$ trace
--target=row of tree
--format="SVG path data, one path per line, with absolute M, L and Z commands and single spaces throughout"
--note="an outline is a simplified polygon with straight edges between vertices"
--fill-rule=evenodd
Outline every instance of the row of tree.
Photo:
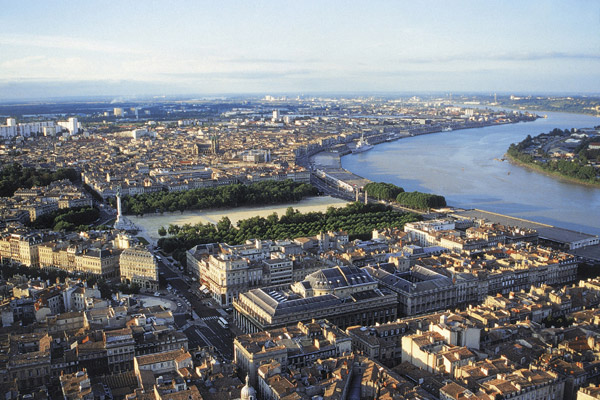
M 368 193 L 370 197 L 374 197 L 380 200 L 384 200 L 396 202 L 405 207 L 420 210 L 426 210 L 431 208 L 446 207 L 446 201 L 444 197 L 439 195 L 424 193 L 415 191 L 413 192 L 405 192 L 403 188 L 390 183 L 380 182 L 372 182 L 365 185 L 364 190 Z
M 0 171 L 0 197 L 11 197 L 18 188 L 30 188 L 34 186 L 45 186 L 54 181 L 68 179 L 73 182 L 78 182 L 80 179 L 80 174 L 74 168 L 60 169 L 53 171 L 41 168 L 37 169 L 28 167 L 24 168 L 19 163 L 13 163 L 4 166 Z
M 23 265 L 17 265 L 5 262 L 0 265 L 0 271 L 4 280 L 8 279 L 16 275 L 26 276 L 31 279 L 36 279 L 38 278 L 45 281 L 49 280 L 51 283 L 62 282 L 70 275 L 67 271 L 56 269 L 41 269 L 37 267 L 30 267 Z
M 317 189 L 309 184 L 295 182 L 291 180 L 277 181 L 270 180 L 248 185 L 234 184 L 211 188 L 203 188 L 177 192 L 160 192 L 127 196 L 122 200 L 124 212 L 128 214 L 141 215 L 147 213 L 180 211 L 212 208 L 235 207 L 254 205 L 274 204 L 297 201 L 309 196 L 317 195 Z
M 291 239 L 299 237 L 316 235 L 321 232 L 346 230 L 351 239 L 370 239 L 373 229 L 394 228 L 402 228 L 405 223 L 418 221 L 422 217 L 413 213 L 401 213 L 393 210 L 389 207 L 381 204 L 350 203 L 346 207 L 340 208 L 329 207 L 325 213 L 321 212 L 302 213 L 289 207 L 284 215 L 280 217 L 275 213 L 265 218 L 258 216 L 239 221 L 236 228 L 227 217 L 223 217 L 216 225 L 208 223 L 204 224 L 200 223 L 195 225 L 187 224 L 182 226 L 172 225 L 159 231 L 161 235 L 172 235 L 160 239 L 158 244 L 165 252 L 173 253 L 173 257 L 183 263 L 185 258 L 185 251 L 198 244 L 223 242 L 231 244 L 240 244 L 251 238 L 268 239 Z
M 444 196 L 426 193 L 414 191 L 415 192 L 406 192 L 398 194 L 396 201 L 401 205 L 409 208 L 423 210 L 427 210 L 431 208 L 438 208 L 447 206 Z
M 364 190 L 368 193 L 369 196 L 374 197 L 380 200 L 395 201 L 398 195 L 404 192 L 404 189 L 400 187 L 393 184 L 381 182 L 371 182 L 364 186 Z
M 99 217 L 100 213 L 98 209 L 94 207 L 76 207 L 78 208 L 64 209 L 60 209 L 51 213 L 41 215 L 36 220 L 31 223 L 31 226 L 38 229 L 51 229 L 55 231 L 59 231 L 63 230 L 68 231 L 86 231 L 89 229 L 89 225 L 96 221 Z

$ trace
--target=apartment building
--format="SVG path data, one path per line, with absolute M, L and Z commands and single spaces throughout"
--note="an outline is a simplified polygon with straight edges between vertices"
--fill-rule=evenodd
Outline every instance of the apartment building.
M 244 244 L 232 246 L 225 243 L 199 245 L 187 251 L 188 267 L 199 280 L 211 292 L 213 299 L 223 306 L 230 306 L 239 295 L 254 288 L 267 286 L 283 287 L 301 279 L 320 268 L 324 265 L 309 257 L 297 256 L 298 252 L 290 252 L 291 243 L 276 241 L 264 241 L 253 239 Z
M 134 359 L 134 370 L 137 376 L 143 371 L 150 371 L 156 375 L 174 372 L 182 368 L 192 368 L 193 366 L 191 354 L 182 348 L 180 349 L 174 350 L 151 354 L 136 356 Z
M 402 362 L 408 362 L 417 367 L 430 372 L 446 373 L 453 376 L 457 368 L 466 365 L 476 360 L 477 356 L 465 346 L 454 346 L 447 343 L 445 337 L 436 331 L 429 331 L 406 336 L 402 337 Z
M 39 267 L 39 258 L 38 247 L 46 240 L 42 234 L 34 232 L 24 231 L 5 231 L 0 238 L 0 260 L 5 260 L 22 264 L 31 267 Z
M 340 357 L 352 352 L 351 340 L 345 333 L 335 326 L 324 320 L 304 323 L 300 322 L 286 327 L 267 330 L 239 336 L 234 340 L 234 351 L 235 363 L 244 373 L 249 375 L 250 381 L 255 385 L 257 381 L 257 371 L 262 364 L 275 361 L 283 367 L 301 368 L 311 366 L 316 360 L 332 357 Z
M 113 373 L 115 373 L 132 370 L 134 366 L 135 348 L 135 341 L 130 327 L 121 329 L 108 331 L 103 332 L 105 346 L 108 363 L 108 369 Z
M 398 312 L 402 315 L 407 316 L 451 308 L 458 306 L 457 291 L 457 287 L 451 278 L 426 268 L 419 266 L 415 266 L 410 271 L 395 273 L 391 273 L 381 268 L 373 267 L 363 267 L 364 270 L 384 287 L 398 295 Z M 475 300 L 475 292 L 466 299 L 471 301 Z
M 137 284 L 142 290 L 149 291 L 154 291 L 158 290 L 158 265 L 152 253 L 142 246 L 125 249 L 121 253 L 119 259 L 120 276 L 123 283 L 132 284 Z

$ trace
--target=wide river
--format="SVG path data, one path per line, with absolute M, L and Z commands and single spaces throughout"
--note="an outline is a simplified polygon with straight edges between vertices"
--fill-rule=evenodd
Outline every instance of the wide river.
M 538 112 L 538 114 L 547 114 L 548 118 L 531 122 L 462 130 L 411 137 L 378 145 L 368 152 L 342 156 L 342 166 L 351 172 L 374 181 L 392 183 L 402 187 L 407 191 L 422 191 L 444 195 L 449 205 L 465 208 L 477 208 L 518 217 L 600 236 L 600 188 L 590 187 L 566 181 L 498 160 L 502 158 L 510 144 L 521 141 L 529 134 L 533 136 L 559 128 L 563 129 L 592 127 L 600 124 L 600 118 L 575 114 Z

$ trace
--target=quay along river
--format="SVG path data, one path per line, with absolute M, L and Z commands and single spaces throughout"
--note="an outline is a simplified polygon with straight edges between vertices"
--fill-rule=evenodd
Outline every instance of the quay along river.
M 528 135 L 535 136 L 555 129 L 587 128 L 600 125 L 600 118 L 577 114 L 536 112 L 540 115 L 547 114 L 547 118 L 541 118 L 535 121 L 422 135 L 376 145 L 372 150 L 362 153 L 345 155 L 341 160 L 343 168 L 373 181 L 394 183 L 408 191 L 416 190 L 444 195 L 449 205 L 464 208 L 476 208 L 586 233 L 600 235 L 600 188 L 582 185 L 538 172 L 501 160 L 510 144 L 520 142 Z

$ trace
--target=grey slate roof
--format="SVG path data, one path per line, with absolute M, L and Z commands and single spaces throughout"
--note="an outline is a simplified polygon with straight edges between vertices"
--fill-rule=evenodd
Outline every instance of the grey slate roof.
M 453 284 L 451 279 L 434 271 L 416 265 L 411 271 L 398 274 L 391 274 L 381 269 L 370 267 L 362 268 L 386 286 L 390 287 L 394 289 L 408 293 L 414 293 L 426 291 L 444 289 L 452 286 Z

